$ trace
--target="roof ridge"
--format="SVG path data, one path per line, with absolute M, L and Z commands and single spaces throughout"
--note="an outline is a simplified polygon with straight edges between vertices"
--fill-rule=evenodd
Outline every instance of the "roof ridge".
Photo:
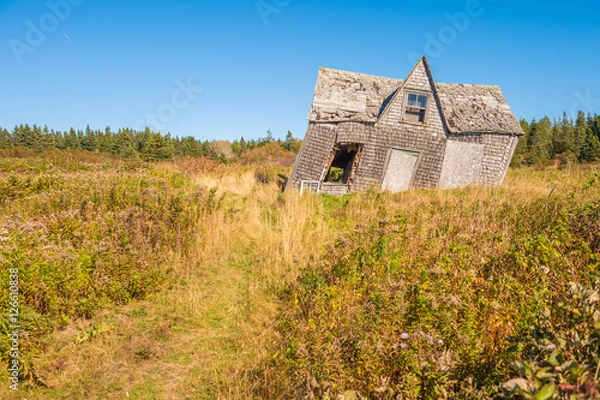
M 348 120 L 376 123 L 388 109 L 386 101 L 390 98 L 397 97 L 399 89 L 405 84 L 406 80 L 330 68 L 320 67 L 319 74 L 308 119 L 314 122 L 338 122 Z M 430 67 L 426 63 L 426 71 L 431 82 L 438 109 L 449 133 L 457 134 L 468 132 L 490 132 L 522 135 L 522 130 L 508 103 L 500 86 L 496 85 L 449 83 L 438 83 L 433 78 Z
M 395 80 L 403 83 L 406 79 L 397 78 L 380 75 L 376 75 L 368 73 L 358 72 L 333 68 L 325 67 L 320 67 L 318 71 L 325 71 L 355 75 L 358 75 L 366 77 L 386 79 L 387 80 Z M 498 85 L 485 84 L 469 83 L 454 83 L 438 82 L 434 81 L 434 85 L 440 85 L 449 86 L 453 85 L 462 86 L 482 87 L 493 88 L 502 88 Z
M 436 83 L 438 82 L 434 83 L 437 85 L 448 86 L 468 86 L 473 87 L 492 88 L 500 88 L 500 86 L 498 85 L 481 84 L 461 83 L 442 83 L 444 82 Z
M 319 68 L 320 71 L 327 71 L 357 75 L 365 76 L 366 77 L 379 78 L 388 80 L 392 80 L 403 81 L 404 79 L 389 77 L 380 75 L 376 75 L 367 73 L 357 72 L 351 71 L 332 68 L 322 67 Z

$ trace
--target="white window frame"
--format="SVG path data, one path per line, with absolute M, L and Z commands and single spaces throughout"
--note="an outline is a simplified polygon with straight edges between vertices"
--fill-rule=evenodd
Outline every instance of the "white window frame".
M 431 97 L 432 99 L 431 93 L 419 90 L 409 89 L 405 90 L 403 106 L 403 111 L 402 118 L 403 122 L 420 125 L 426 125 L 428 119 Z M 426 103 L 425 108 L 417 106 L 418 107 L 410 106 L 408 104 L 409 95 L 424 96 L 426 99 Z M 409 121 L 406 116 L 406 114 L 409 109 L 422 110 L 424 111 L 423 122 L 417 121 Z M 418 103 L 418 96 L 417 101 Z

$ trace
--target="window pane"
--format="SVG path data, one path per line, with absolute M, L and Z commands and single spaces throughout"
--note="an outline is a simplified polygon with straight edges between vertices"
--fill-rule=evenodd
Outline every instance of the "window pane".
M 419 107 L 424 108 L 426 108 L 427 104 L 427 96 L 423 95 L 419 95 L 418 98 Z
M 419 97 L 415 94 L 409 94 L 408 97 L 408 106 L 411 107 L 416 107 L 417 105 L 417 97 Z

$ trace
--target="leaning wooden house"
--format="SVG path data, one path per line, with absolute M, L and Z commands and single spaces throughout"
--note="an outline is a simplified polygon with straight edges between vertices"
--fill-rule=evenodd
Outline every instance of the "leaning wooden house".
M 504 179 L 518 140 L 523 132 L 498 86 L 490 86 L 435 83 L 427 60 L 422 58 L 405 81 L 321 68 L 309 117 L 309 127 L 286 188 L 309 189 L 332 194 L 342 194 L 374 188 L 396 192 L 416 188 L 453 188 L 471 185 L 500 185 Z

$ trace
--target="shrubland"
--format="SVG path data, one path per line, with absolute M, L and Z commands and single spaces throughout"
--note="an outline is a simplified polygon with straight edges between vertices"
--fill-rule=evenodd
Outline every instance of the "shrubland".
M 2 398 L 51 399 L 183 399 L 312 398 L 329 399 L 548 398 L 598 398 L 599 333 L 600 168 L 593 164 L 560 168 L 522 168 L 510 170 L 503 187 L 413 191 L 397 194 L 370 192 L 339 197 L 280 191 L 290 167 L 280 152 L 268 147 L 245 155 L 245 163 L 225 164 L 202 158 L 178 158 L 169 162 L 149 162 L 90 152 L 51 150 L 39 153 L 17 147 L 0 151 L 0 283 L 7 294 L 9 269 L 19 268 L 22 369 L 19 393 L 10 392 L 6 368 L 0 372 Z M 8 331 L 8 300 L 0 302 L 2 336 Z M 9 342 L 1 340 L 2 365 L 7 365 Z

